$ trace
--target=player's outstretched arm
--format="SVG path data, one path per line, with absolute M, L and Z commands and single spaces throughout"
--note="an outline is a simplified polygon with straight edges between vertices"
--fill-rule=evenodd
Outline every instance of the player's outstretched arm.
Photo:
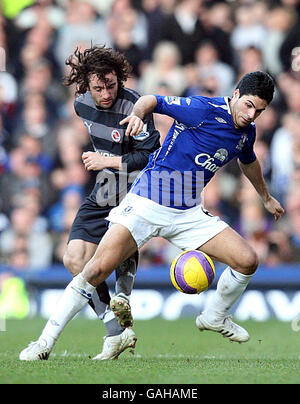
M 84 152 L 82 155 L 82 160 L 87 171 L 99 171 L 104 169 L 105 168 L 113 168 L 119 170 L 122 168 L 122 160 L 120 156 L 102 156 L 100 153 L 96 152 Z
M 280 203 L 273 197 L 270 194 L 267 186 L 264 179 L 259 161 L 256 159 L 255 161 L 249 164 L 243 164 L 238 160 L 240 168 L 243 173 L 250 181 L 262 199 L 264 205 L 266 209 L 272 214 L 273 214 L 276 221 L 281 217 L 284 212 L 284 210 Z
M 139 98 L 135 104 L 131 113 L 128 117 L 124 118 L 120 123 L 122 125 L 128 123 L 127 128 L 125 134 L 127 136 L 134 136 L 140 133 L 143 129 L 144 124 L 143 120 L 146 115 L 153 112 L 153 111 L 157 105 L 157 101 L 155 96 L 151 95 L 147 95 Z

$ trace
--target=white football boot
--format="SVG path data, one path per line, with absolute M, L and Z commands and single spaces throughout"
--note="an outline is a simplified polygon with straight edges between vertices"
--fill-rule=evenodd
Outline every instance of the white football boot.
M 110 301 L 110 308 L 114 314 L 118 322 L 123 328 L 132 327 L 133 325 L 133 319 L 131 311 L 131 308 L 128 297 L 124 294 L 123 293 L 119 293 L 119 294 L 112 297 Z
M 233 322 L 231 316 L 226 316 L 222 322 L 213 324 L 207 322 L 201 313 L 196 319 L 196 325 L 200 331 L 208 330 L 217 332 L 222 334 L 226 338 L 227 338 L 231 341 L 237 342 L 241 343 L 246 342 L 251 338 L 248 333 L 245 329 L 238 325 Z
M 126 328 L 121 334 L 116 336 L 104 337 L 104 343 L 102 352 L 93 358 L 93 360 L 109 360 L 118 359 L 119 355 L 127 348 L 135 348 L 137 338 L 135 334 L 132 329 Z
M 41 338 L 39 340 L 32 342 L 28 345 L 28 347 L 21 351 L 20 356 L 19 354 L 19 359 L 23 361 L 45 360 L 48 360 L 48 358 L 52 349 L 54 344 L 51 346 L 49 346 L 46 340 Z

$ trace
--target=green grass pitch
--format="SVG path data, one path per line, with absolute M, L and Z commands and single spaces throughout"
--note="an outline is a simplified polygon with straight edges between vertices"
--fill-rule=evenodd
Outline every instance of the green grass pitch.
M 117 360 L 101 362 L 90 360 L 101 350 L 104 327 L 100 322 L 77 317 L 68 325 L 54 349 L 48 361 L 22 362 L 18 361 L 18 353 L 31 341 L 37 339 L 45 323 L 44 319 L 8 320 L 5 332 L 0 332 L 0 384 L 199 384 L 300 384 L 300 352 L 299 333 L 292 330 L 290 323 L 285 323 L 274 320 L 260 323 L 250 321 L 241 324 L 250 332 L 251 340 L 245 344 L 232 343 L 218 334 L 211 332 L 199 332 L 195 326 L 193 318 L 185 318 L 172 322 L 157 318 L 150 321 L 136 321 L 134 328 L 138 338 L 134 356 L 127 350 Z

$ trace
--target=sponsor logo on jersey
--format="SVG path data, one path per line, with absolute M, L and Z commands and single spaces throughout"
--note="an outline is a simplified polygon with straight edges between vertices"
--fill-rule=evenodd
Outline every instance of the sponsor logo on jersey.
M 224 162 L 228 157 L 228 151 L 226 149 L 220 148 L 222 149 L 218 149 L 214 155 L 214 159 L 215 158 L 221 161 L 222 162 Z
M 111 136 L 114 142 L 115 142 L 119 143 L 121 140 L 121 135 L 118 130 L 114 129 L 111 134 Z
M 227 124 L 227 123 L 223 118 L 219 117 L 215 117 L 215 121 L 216 120 L 220 123 L 222 123 Z
M 208 154 L 206 153 L 200 153 L 202 154 L 198 154 L 195 158 L 195 163 L 200 166 L 204 168 L 213 173 L 214 173 L 220 169 L 220 166 L 216 165 L 215 163 L 215 159 Z
M 84 125 L 85 125 L 89 134 L 91 134 L 91 128 L 93 124 L 94 123 L 90 123 L 90 124 L 86 121 L 84 121 Z
M 116 155 L 117 154 L 109 153 L 111 152 L 101 151 L 97 150 L 97 151 L 101 156 L 110 157 L 115 157 Z

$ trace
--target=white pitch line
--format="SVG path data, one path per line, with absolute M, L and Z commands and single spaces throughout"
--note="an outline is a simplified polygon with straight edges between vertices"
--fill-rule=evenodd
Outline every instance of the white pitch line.
M 191 359 L 191 357 L 187 355 L 179 354 L 160 354 L 148 356 L 146 355 L 142 355 L 138 353 L 133 353 L 131 357 L 137 359 Z M 86 353 L 80 353 L 68 352 L 66 349 L 64 352 L 60 353 L 51 353 L 50 357 L 71 358 L 91 358 L 93 355 Z M 196 357 L 194 355 L 193 359 L 218 359 L 214 356 L 205 355 L 207 356 L 200 357 Z

